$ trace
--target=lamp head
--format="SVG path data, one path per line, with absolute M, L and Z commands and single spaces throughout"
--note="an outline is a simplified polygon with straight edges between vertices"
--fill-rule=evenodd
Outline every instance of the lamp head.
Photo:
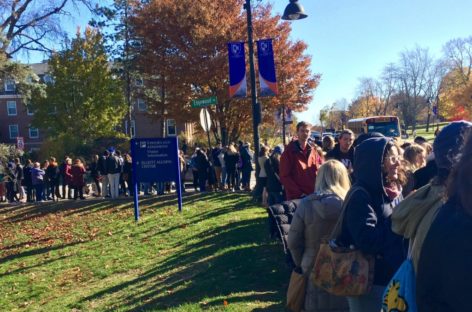
M 306 18 L 307 16 L 302 5 L 298 3 L 298 0 L 290 0 L 290 2 L 285 9 L 282 18 L 284 20 L 296 20 Z

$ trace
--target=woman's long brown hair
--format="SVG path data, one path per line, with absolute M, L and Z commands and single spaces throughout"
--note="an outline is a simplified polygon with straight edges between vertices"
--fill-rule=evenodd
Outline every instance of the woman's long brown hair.
M 447 198 L 456 198 L 459 202 L 466 213 L 472 215 L 472 140 L 472 132 L 470 129 L 465 137 L 465 139 L 462 151 L 459 155 L 459 160 L 454 165 L 450 176 L 449 177 L 447 185 Z

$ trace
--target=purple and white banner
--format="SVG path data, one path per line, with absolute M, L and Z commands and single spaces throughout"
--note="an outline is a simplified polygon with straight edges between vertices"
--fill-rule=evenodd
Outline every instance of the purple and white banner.
M 245 42 L 229 42 L 228 45 L 229 69 L 229 76 L 230 80 L 229 93 L 230 97 L 247 97 L 246 67 L 245 60 Z
M 276 96 L 278 92 L 275 69 L 274 56 L 273 52 L 272 39 L 265 39 L 257 41 L 257 49 L 259 69 L 260 95 L 263 96 Z

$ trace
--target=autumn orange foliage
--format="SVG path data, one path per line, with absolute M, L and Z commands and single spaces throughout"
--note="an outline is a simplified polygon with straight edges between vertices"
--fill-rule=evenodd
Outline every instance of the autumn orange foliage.
M 246 13 L 243 9 L 244 0 L 158 0 L 134 8 L 134 16 L 131 21 L 135 36 L 142 39 L 138 60 L 139 66 L 151 91 L 147 92 L 149 109 L 159 116 L 166 109 L 170 117 L 180 121 L 197 121 L 199 111 L 190 107 L 191 100 L 214 95 L 218 97 L 218 105 L 209 108 L 213 126 L 217 124 L 227 133 L 229 141 L 233 141 L 252 132 L 252 115 L 250 95 L 245 99 L 231 99 L 228 94 L 228 66 L 227 43 L 231 41 L 247 41 Z M 291 29 L 290 24 L 273 15 L 270 4 L 258 3 L 253 10 L 254 40 L 269 38 L 273 38 L 273 42 L 279 93 L 277 97 L 259 98 L 263 108 L 264 121 L 271 121 L 276 109 L 284 104 L 296 111 L 306 110 L 312 98 L 312 93 L 319 83 L 319 76 L 310 72 L 311 57 L 305 54 L 307 46 L 303 41 L 293 41 L 289 39 Z M 215 126 L 212 131 L 218 136 Z

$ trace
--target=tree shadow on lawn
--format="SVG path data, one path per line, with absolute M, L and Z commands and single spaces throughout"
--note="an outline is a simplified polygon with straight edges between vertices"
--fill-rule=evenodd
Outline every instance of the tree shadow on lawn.
M 18 253 L 14 253 L 0 258 L 0 263 L 4 264 L 8 261 L 15 259 L 15 260 L 20 258 L 39 255 L 39 254 L 43 254 L 48 252 L 66 248 L 87 242 L 85 241 L 76 241 L 71 243 L 54 245 L 51 246 L 33 249 L 25 251 Z
M 221 300 L 211 300 L 215 297 L 228 297 L 229 303 L 237 301 L 246 302 L 252 301 L 271 302 L 281 302 L 273 307 L 280 312 L 283 308 L 282 302 L 288 282 L 289 272 L 284 262 L 283 253 L 278 246 L 266 239 L 264 221 L 261 217 L 260 219 L 235 222 L 209 230 L 198 235 L 205 238 L 197 243 L 188 245 L 184 250 L 173 255 L 139 277 L 124 283 L 103 290 L 81 300 L 82 303 L 91 300 L 97 300 L 110 295 L 114 297 L 112 305 L 108 307 L 108 311 L 113 311 L 118 308 L 129 307 L 128 311 L 143 311 L 155 309 L 165 309 L 178 306 L 187 303 L 199 303 L 202 309 L 215 305 L 222 305 Z M 210 302 L 201 303 L 205 298 Z
M 151 235 L 149 236 L 161 235 L 172 232 L 172 231 L 181 229 L 184 225 L 192 224 L 211 219 L 236 211 L 240 209 L 252 207 L 254 205 L 252 204 L 249 197 L 241 197 L 234 194 L 230 194 L 232 195 L 222 197 L 227 205 L 227 208 L 204 210 L 200 213 L 192 216 L 186 219 L 185 223 L 170 227 L 160 231 L 154 233 L 150 233 L 156 229 L 150 229 L 143 233 Z M 211 199 L 217 199 L 216 197 Z M 232 203 L 235 202 L 235 204 Z
M 69 200 L 66 201 L 36 204 L 24 206 L 18 206 L 19 208 L 17 212 L 12 212 L 12 216 L 3 219 L 2 221 L 15 222 L 20 222 L 42 217 L 46 216 L 50 214 L 55 214 L 61 212 L 66 212 L 69 214 L 75 214 L 98 208 L 108 209 L 116 206 L 116 202 L 110 202 L 94 200 L 95 201 L 85 200 L 77 201 Z
M 71 256 L 67 256 L 63 255 L 65 256 L 59 256 L 59 257 L 46 260 L 42 261 L 30 266 L 19 267 L 19 268 L 12 270 L 8 270 L 3 273 L 0 273 L 0 278 L 6 276 L 20 273 L 29 270 L 47 265 L 60 260 L 63 260 L 70 257 Z
M 4 219 L 1 221 L 14 222 L 20 222 L 42 217 L 52 214 L 64 212 L 66 216 L 77 214 L 82 214 L 93 213 L 97 211 L 106 211 L 118 208 L 118 210 L 125 209 L 133 209 L 133 202 L 131 197 L 121 197 L 117 199 L 98 199 L 94 198 L 83 200 L 70 200 L 55 202 L 47 202 L 39 204 L 32 204 L 16 206 L 12 209 L 8 209 L 6 212 L 12 215 Z M 140 199 L 140 205 L 146 206 L 151 205 L 155 208 L 159 208 L 170 204 L 174 199 L 172 195 L 163 195 L 165 196 L 151 197 L 145 197 Z M 175 198 L 175 203 L 177 206 L 177 201 Z

